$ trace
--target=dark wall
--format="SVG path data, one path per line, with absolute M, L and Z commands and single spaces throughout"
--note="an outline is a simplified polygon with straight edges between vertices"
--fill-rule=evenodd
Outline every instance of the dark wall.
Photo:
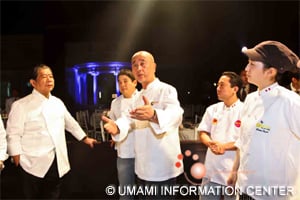
M 92 1 L 88 2 L 76 1 L 14 2 L 3 1 L 1 5 L 1 36 L 32 34 L 38 34 L 43 38 L 41 44 L 42 51 L 37 54 L 28 47 L 22 48 L 13 43 L 13 39 L 1 45 L 1 53 L 2 57 L 1 70 L 14 69 L 22 69 L 27 70 L 37 62 L 43 62 L 51 66 L 55 74 L 56 86 L 54 93 L 62 98 L 66 98 L 65 67 L 80 63 L 91 61 L 129 61 L 131 56 L 135 51 L 143 49 L 153 53 L 158 65 L 157 74 L 161 79 L 175 86 L 178 90 L 179 96 L 183 104 L 211 103 L 215 97 L 215 90 L 213 84 L 218 78 L 222 71 L 229 70 L 238 72 L 246 65 L 247 59 L 239 52 L 244 45 L 251 47 L 264 40 L 278 40 L 284 43 L 299 54 L 299 1 L 260 2 L 256 1 L 243 2 L 231 1 L 214 1 L 210 2 L 202 1 Z M 67 47 L 80 43 L 85 43 L 85 47 L 70 53 Z M 15 53 L 17 51 L 29 56 L 25 57 Z

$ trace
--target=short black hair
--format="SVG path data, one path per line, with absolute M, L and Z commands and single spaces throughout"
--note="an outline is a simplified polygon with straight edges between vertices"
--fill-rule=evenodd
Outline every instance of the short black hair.
M 133 81 L 136 80 L 131 70 L 129 69 L 121 69 L 117 76 L 118 80 L 120 76 L 123 75 L 127 76 L 128 77 Z
M 237 95 L 239 99 L 240 97 L 240 91 L 243 85 L 242 79 L 241 79 L 240 75 L 237 74 L 237 73 L 230 71 L 226 71 L 222 73 L 222 76 L 226 76 L 230 78 L 229 83 L 230 81 L 231 87 L 233 87 L 237 86 L 238 88 Z
M 50 67 L 44 64 L 39 64 L 37 65 L 33 68 L 33 69 L 32 73 L 30 77 L 30 79 L 35 80 L 36 80 L 38 75 L 38 71 L 41 69 L 50 69 L 52 71 Z
M 300 80 L 300 69 L 298 68 L 291 71 L 291 78 L 296 78 L 294 79 Z

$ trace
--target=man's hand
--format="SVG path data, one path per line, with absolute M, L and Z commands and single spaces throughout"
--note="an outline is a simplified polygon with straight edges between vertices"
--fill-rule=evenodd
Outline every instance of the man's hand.
M 136 108 L 130 112 L 131 118 L 139 120 L 151 120 L 155 114 L 155 111 L 151 105 L 148 99 L 144 96 L 143 97 L 144 105 Z
M 110 134 L 115 135 L 120 133 L 118 132 L 120 132 L 116 123 L 112 120 L 104 116 L 101 117 L 103 118 L 101 118 L 105 124 L 104 125 L 104 129 Z
M 95 146 L 93 145 L 101 142 L 99 142 L 95 139 L 94 138 L 86 137 L 83 141 L 84 143 L 88 145 L 92 148 Z
M 227 180 L 227 185 L 230 186 L 234 187 L 236 183 L 237 179 L 237 172 L 236 171 L 232 171 L 229 176 Z
M 116 142 L 112 140 L 109 140 L 110 147 L 114 147 L 114 146 Z
M 15 164 L 15 166 L 19 166 L 20 159 L 20 155 L 14 155 L 16 156 L 12 156 L 13 161 Z
M 219 142 L 214 141 L 210 141 L 212 142 L 209 142 L 209 147 L 213 153 L 217 155 L 221 155 L 225 153 L 225 149 L 223 144 Z
M 5 166 L 2 160 L 0 160 L 0 171 L 2 171 L 3 170 Z

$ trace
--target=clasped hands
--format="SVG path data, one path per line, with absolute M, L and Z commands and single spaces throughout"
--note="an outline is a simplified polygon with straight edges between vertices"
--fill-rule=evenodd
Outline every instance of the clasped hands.
M 131 118 L 139 120 L 150 120 L 154 116 L 155 112 L 148 99 L 144 96 L 142 97 L 145 105 L 141 106 L 140 106 L 134 109 L 129 112 Z M 115 135 L 119 133 L 120 132 L 115 122 L 107 117 L 103 116 L 101 117 L 104 123 L 105 123 L 104 128 L 107 132 L 113 135 Z
M 219 142 L 215 141 L 210 141 L 208 145 L 208 146 L 214 154 L 219 155 L 221 155 L 225 153 L 225 148 L 223 144 Z

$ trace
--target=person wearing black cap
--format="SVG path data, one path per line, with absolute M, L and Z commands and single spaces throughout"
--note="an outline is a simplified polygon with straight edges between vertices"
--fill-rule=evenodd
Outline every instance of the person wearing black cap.
M 250 59 L 245 69 L 247 73 L 248 81 L 258 87 L 258 90 L 248 95 L 245 101 L 243 110 L 241 112 L 241 131 L 240 138 L 236 141 L 235 145 L 238 149 L 236 158 L 232 172 L 228 180 L 228 184 L 236 185 L 247 199 L 300 199 L 300 158 L 299 154 L 300 150 L 300 96 L 293 92 L 279 85 L 276 79 L 279 73 L 297 68 L 300 68 L 300 61 L 296 54 L 283 44 L 276 41 L 265 41 L 250 49 L 244 49 L 243 53 Z

